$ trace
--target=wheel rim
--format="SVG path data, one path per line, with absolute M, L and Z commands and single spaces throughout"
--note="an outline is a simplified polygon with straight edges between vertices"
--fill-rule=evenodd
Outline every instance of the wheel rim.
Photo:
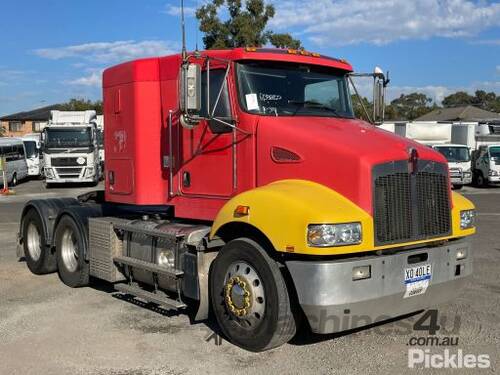
M 229 317 L 233 320 L 240 326 L 247 329 L 256 327 L 264 319 L 266 299 L 265 298 L 264 286 L 261 279 L 255 269 L 249 264 L 241 260 L 230 265 L 226 273 L 224 280 L 224 301 Z
M 12 180 L 12 184 L 13 186 L 17 185 L 17 178 L 16 174 L 14 174 Z
M 27 247 L 30 257 L 35 261 L 39 261 L 41 254 L 41 238 L 40 233 L 37 226 L 31 221 L 28 226 L 27 233 Z
M 66 228 L 63 234 L 61 244 L 61 254 L 63 262 L 67 270 L 71 272 L 76 272 L 78 265 L 78 248 L 76 239 L 73 230 L 70 228 Z

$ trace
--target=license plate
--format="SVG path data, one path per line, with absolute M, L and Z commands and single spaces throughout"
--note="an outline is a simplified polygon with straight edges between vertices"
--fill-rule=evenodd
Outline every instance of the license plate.
M 406 287 L 406 290 L 403 298 L 414 297 L 412 296 L 420 295 L 425 293 L 430 283 L 431 275 L 431 264 L 426 264 L 407 268 L 404 269 L 404 283 Z

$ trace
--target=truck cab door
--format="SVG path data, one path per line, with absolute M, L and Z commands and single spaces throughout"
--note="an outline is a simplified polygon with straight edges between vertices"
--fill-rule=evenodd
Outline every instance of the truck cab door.
M 203 120 L 193 129 L 181 128 L 181 166 L 178 177 L 179 187 L 184 195 L 227 197 L 231 196 L 233 189 L 233 172 L 234 152 L 233 131 L 222 133 L 214 133 L 213 129 L 216 124 Z M 210 106 L 212 110 L 215 103 L 225 76 L 225 68 L 223 69 L 210 69 L 210 83 L 209 88 Z M 230 103 L 227 83 L 223 90 L 216 109 L 214 115 L 218 117 L 231 117 Z M 202 71 L 202 104 L 201 115 L 207 115 L 206 71 Z

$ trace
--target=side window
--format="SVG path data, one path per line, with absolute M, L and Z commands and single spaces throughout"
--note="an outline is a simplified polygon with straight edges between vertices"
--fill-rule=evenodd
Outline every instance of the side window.
M 343 106 L 342 106 L 340 94 L 339 89 L 339 82 L 336 80 L 329 80 L 325 81 L 311 83 L 306 85 L 304 91 L 304 100 L 316 102 L 336 109 L 341 111 Z
M 210 106 L 210 112 L 214 111 L 214 116 L 221 118 L 230 118 L 231 114 L 229 98 L 227 84 L 225 84 L 215 111 L 213 107 L 216 103 L 219 92 L 223 83 L 224 83 L 225 69 L 210 69 L 210 84 L 209 88 Z M 202 71 L 201 108 L 200 114 L 203 116 L 208 116 L 207 107 L 207 71 Z
M 18 146 L 18 150 L 19 158 L 20 160 L 24 159 L 25 155 L 25 153 L 23 145 L 18 145 L 17 148 Z
M 14 150 L 12 146 L 4 146 L 4 150 L 7 163 L 15 160 L 14 154 Z

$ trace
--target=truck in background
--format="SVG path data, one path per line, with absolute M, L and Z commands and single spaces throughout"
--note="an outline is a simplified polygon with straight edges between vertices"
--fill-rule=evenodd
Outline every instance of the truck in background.
M 99 151 L 97 138 L 96 112 L 92 110 L 82 111 L 60 111 L 52 110 L 49 122 L 42 132 L 42 136 L 45 182 L 47 187 L 53 184 L 74 183 L 88 183 L 97 184 L 99 180 Z
M 451 191 L 446 159 L 437 151 L 379 129 L 354 117 L 349 84 L 353 68 L 347 61 L 301 50 L 248 47 L 224 50 L 199 51 L 131 61 L 106 69 L 103 74 L 106 164 L 105 189 L 75 198 L 33 200 L 25 204 L 21 217 L 18 256 L 25 256 L 28 268 L 36 274 L 58 271 L 61 280 L 70 287 L 88 286 L 90 276 L 114 283 L 115 290 L 170 309 L 184 309 L 189 303 L 197 305 L 196 320 L 206 319 L 211 309 L 226 339 L 250 351 L 263 351 L 282 345 L 294 336 L 302 320 L 315 333 L 324 334 L 345 331 L 434 306 L 458 295 L 472 273 L 472 249 L 469 239 L 474 232 L 475 205 L 459 194 Z M 373 75 L 375 112 L 383 115 L 383 99 L 387 79 L 377 70 Z
M 452 143 L 454 126 L 451 122 L 441 123 L 443 122 L 420 122 L 417 121 L 413 122 L 383 123 L 382 128 L 418 142 L 425 145 L 433 148 L 445 156 L 448 162 L 451 183 L 455 189 L 459 189 L 468 184 L 472 183 L 471 159 L 470 150 L 466 145 Z
M 489 185 L 500 185 L 500 143 L 498 144 L 484 144 L 480 145 L 473 155 L 473 167 L 475 184 L 481 187 L 485 187 Z
M 28 170 L 28 175 L 32 177 L 41 177 L 43 170 L 43 155 L 41 147 L 41 133 L 33 133 L 31 134 L 27 134 L 22 137 L 25 149 L 25 153 Z
M 97 142 L 99 150 L 99 163 L 100 169 L 99 176 L 104 177 L 105 156 L 104 141 L 104 116 L 102 115 L 97 115 L 96 119 L 97 131 Z

